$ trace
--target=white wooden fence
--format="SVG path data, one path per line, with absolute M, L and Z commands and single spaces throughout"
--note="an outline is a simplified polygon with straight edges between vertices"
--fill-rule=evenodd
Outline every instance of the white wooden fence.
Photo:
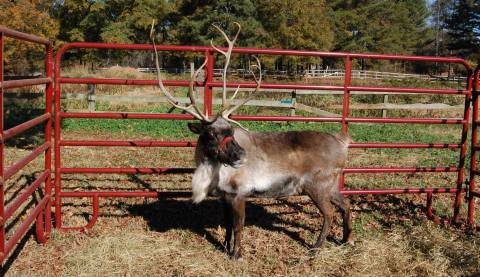
M 267 107 L 285 109 L 289 110 L 289 115 L 295 115 L 296 111 L 303 111 L 323 116 L 340 116 L 334 113 L 300 103 L 296 100 L 298 95 L 343 95 L 343 91 L 325 90 L 321 91 L 315 90 L 284 90 L 260 89 L 260 92 L 271 92 L 287 94 L 287 97 L 277 100 L 272 100 L 254 99 L 246 103 L 245 106 Z M 443 103 L 432 103 L 394 104 L 388 102 L 390 95 L 420 95 L 416 93 L 375 92 L 361 91 L 351 91 L 351 95 L 383 95 L 383 103 L 366 104 L 362 103 L 354 103 L 349 106 L 350 110 L 382 110 L 382 117 L 387 117 L 388 110 L 431 110 L 454 111 L 463 111 L 464 105 L 450 105 Z M 86 101 L 88 105 L 87 111 L 94 112 L 98 102 L 116 103 L 153 104 L 163 104 L 168 103 L 167 99 L 162 96 L 105 95 L 95 94 L 95 85 L 88 85 L 87 93 L 64 93 L 61 97 L 66 100 L 81 101 Z M 6 104 L 13 102 L 23 101 L 40 100 L 44 95 L 40 93 L 10 93 L 5 93 L 5 98 Z M 179 102 L 185 104 L 190 102 L 189 98 L 185 97 L 177 98 Z M 213 105 L 221 105 L 221 99 L 213 99 Z M 333 105 L 329 108 L 338 110 L 343 108 L 341 105 Z M 232 104 L 240 103 L 241 99 L 235 99 Z M 203 104 L 201 97 L 197 102 Z
M 392 72 L 363 70 L 362 70 L 352 70 L 352 79 L 371 80 L 397 80 L 414 79 L 434 82 L 443 81 L 455 83 L 465 83 L 467 79 L 463 76 L 458 76 L 454 75 L 450 76 L 419 74 Z M 295 71 L 290 74 L 288 71 L 280 70 L 263 70 L 262 74 L 267 77 L 279 78 L 283 76 L 285 78 L 291 75 L 308 79 L 344 78 L 345 74 L 345 70 L 341 69 L 306 69 L 308 70 Z M 244 69 L 229 69 L 228 74 L 235 76 L 247 76 L 250 74 L 248 70 Z M 190 69 L 170 68 L 160 68 L 161 72 L 177 73 L 182 73 L 186 74 L 190 72 Z M 156 68 L 136 68 L 140 72 L 152 73 L 156 72 Z M 224 69 L 214 69 L 214 76 L 220 77 Z

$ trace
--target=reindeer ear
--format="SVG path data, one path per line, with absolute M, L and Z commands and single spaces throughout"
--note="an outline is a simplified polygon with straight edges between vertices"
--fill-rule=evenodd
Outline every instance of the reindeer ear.
M 188 126 L 191 131 L 196 134 L 200 134 L 203 128 L 203 125 L 200 123 L 188 123 Z

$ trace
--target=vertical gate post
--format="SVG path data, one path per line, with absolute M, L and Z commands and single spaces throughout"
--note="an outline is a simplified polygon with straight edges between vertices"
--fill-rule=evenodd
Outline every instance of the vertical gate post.
M 3 102 L 4 92 L 3 85 L 4 81 L 3 70 L 4 70 L 3 65 L 4 36 L 2 32 L 0 32 L 0 85 L 1 83 L 0 90 L 0 137 L 1 135 L 0 142 L 0 262 L 2 262 L 4 258 L 5 250 L 5 224 L 6 222 L 4 214 L 5 214 L 4 197 L 5 186 L 4 177 L 4 141 L 3 137 L 4 123 L 4 117 Z
M 210 50 L 205 52 L 205 58 L 207 59 L 206 70 L 205 82 L 204 89 L 204 111 L 205 115 L 209 117 L 213 114 L 213 90 L 211 85 L 209 84 L 213 81 L 214 71 L 214 56 L 212 50 Z
M 344 133 L 348 133 L 348 124 L 347 117 L 349 116 L 349 112 L 350 92 L 349 87 L 351 83 L 352 63 L 352 59 L 350 56 L 346 56 L 345 59 L 345 64 L 344 87 L 343 101 L 342 120 L 342 130 Z M 340 191 L 344 190 L 345 178 L 344 174 L 341 174 L 339 187 L 340 185 Z
M 44 169 L 50 171 L 45 180 L 45 194 L 48 198 L 45 208 L 44 214 L 40 213 L 37 218 L 37 223 L 42 228 L 37 228 L 37 238 L 39 242 L 44 243 L 47 241 L 51 233 L 52 221 L 51 217 L 52 199 L 51 167 L 52 163 L 52 148 L 51 144 L 52 136 L 52 109 L 53 87 L 53 48 L 52 44 L 46 45 L 46 77 L 52 80 L 46 85 L 45 94 L 45 113 L 51 114 L 49 118 L 45 123 L 44 131 L 45 133 L 45 142 L 51 146 L 45 150 L 44 157 Z
M 434 218 L 433 211 L 432 202 L 433 204 L 433 195 L 430 191 L 429 193 L 427 193 L 426 211 L 426 214 L 428 219 L 432 219 Z
M 349 111 L 350 93 L 349 87 L 351 84 L 352 59 L 350 56 L 346 56 L 348 57 L 345 57 L 345 66 L 344 87 L 343 101 L 342 122 L 342 131 L 346 133 L 348 133 L 348 124 L 347 120 L 346 120 L 349 115 Z
M 475 177 L 478 173 L 477 168 L 477 155 L 476 153 L 479 148 L 477 144 L 478 142 L 478 116 L 479 110 L 478 95 L 480 87 L 480 64 L 476 69 L 474 75 L 472 95 L 473 106 L 472 119 L 471 151 L 470 170 L 469 182 L 468 187 L 468 209 L 467 224 L 473 228 L 475 223 L 474 217 L 475 211 L 475 200 L 478 195 L 476 195 L 476 184 Z
M 465 163 L 467 147 L 467 141 L 469 125 L 470 115 L 470 107 L 472 92 L 473 74 L 472 69 L 468 68 L 467 82 L 467 86 L 466 90 L 470 92 L 465 95 L 465 101 L 463 121 L 462 128 L 461 147 L 459 164 L 458 165 L 459 169 L 457 177 L 457 191 L 455 197 L 453 219 L 453 223 L 459 223 L 460 217 L 459 219 L 462 198 L 465 169 Z
M 54 74 L 55 85 L 54 86 L 54 182 L 55 204 L 54 202 L 55 210 L 55 228 L 60 229 L 61 227 L 61 194 L 60 190 L 61 186 L 61 177 L 60 168 L 61 164 L 60 147 L 61 132 L 60 99 L 60 77 L 61 79 L 60 73 L 61 53 L 60 54 L 57 52 L 55 63 Z M 61 49 L 58 51 L 60 52 L 63 50 Z

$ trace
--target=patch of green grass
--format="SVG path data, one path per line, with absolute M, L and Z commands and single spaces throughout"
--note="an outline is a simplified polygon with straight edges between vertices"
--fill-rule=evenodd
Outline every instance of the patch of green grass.
M 349 130 L 352 137 L 355 142 L 365 142 L 369 141 L 382 142 L 410 142 L 429 143 L 433 142 L 450 143 L 459 143 L 460 131 L 459 126 L 445 125 L 398 124 L 350 124 Z M 188 130 L 187 125 L 187 121 L 169 120 L 152 120 L 130 119 L 126 120 L 116 119 L 63 119 L 62 124 L 63 130 L 87 130 L 109 132 L 120 132 L 130 135 L 138 134 L 152 136 L 161 136 L 181 138 L 189 138 L 193 137 Z M 341 127 L 340 123 L 320 123 L 286 122 L 247 121 L 240 124 L 253 131 L 276 131 L 299 130 L 313 130 L 331 133 L 335 133 L 340 131 Z M 169 109 L 160 107 L 161 108 L 143 109 L 137 112 L 156 113 L 166 113 Z
M 66 119 L 62 120 L 62 129 L 66 131 L 72 131 L 87 130 L 97 132 L 121 133 L 133 136 L 144 135 L 157 137 L 169 137 L 181 139 L 193 138 L 194 134 L 189 131 L 188 132 L 187 121 L 173 120 L 154 120 L 132 119 L 123 120 L 121 119 Z M 141 110 L 138 112 L 164 113 L 168 112 L 166 108 L 155 108 L 157 109 L 145 110 Z
M 78 131 L 87 130 L 95 132 L 111 134 L 113 139 L 116 133 L 126 137 L 136 138 L 143 137 L 163 138 L 175 140 L 195 140 L 197 136 L 188 130 L 187 123 L 190 121 L 170 120 L 112 119 L 64 119 L 61 124 L 64 131 Z M 461 126 L 445 125 L 399 124 L 362 124 L 358 123 L 349 125 L 349 132 L 354 142 L 391 142 L 414 143 L 459 143 Z M 385 158 L 391 161 L 403 159 L 405 155 L 418 156 L 417 160 L 410 161 L 415 164 L 409 166 L 447 166 L 457 164 L 459 156 L 459 149 L 368 149 L 368 155 L 375 157 L 369 161 L 372 166 L 384 165 Z M 256 121 L 246 121 L 240 123 L 251 131 L 276 131 L 313 130 L 334 133 L 340 132 L 341 124 L 337 123 L 276 122 Z M 139 110 L 139 112 L 154 113 L 164 113 L 168 111 L 167 107 L 158 107 Z
M 382 233 L 374 227 L 380 222 L 383 216 L 378 213 L 360 213 L 358 218 L 353 221 L 353 231 L 358 238 L 367 238 L 365 237 L 371 238 L 373 237 L 378 238 Z

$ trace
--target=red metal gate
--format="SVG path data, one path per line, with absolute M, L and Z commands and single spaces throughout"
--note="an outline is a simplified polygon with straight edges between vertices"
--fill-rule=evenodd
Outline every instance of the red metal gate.
M 33 222 L 36 220 L 36 233 L 38 241 L 45 242 L 49 237 L 51 230 L 51 137 L 52 118 L 53 66 L 53 51 L 51 42 L 45 39 L 11 30 L 0 25 L 0 86 L 1 90 L 0 101 L 0 130 L 2 131 L 0 141 L 0 255 L 0 263 L 2 263 L 16 245 L 29 229 Z M 5 36 L 18 40 L 44 45 L 46 49 L 45 62 L 45 78 L 28 79 L 4 81 L 4 70 L 3 65 Z M 44 114 L 4 131 L 4 90 L 14 88 L 24 87 L 33 85 L 46 85 L 45 91 L 46 105 Z M 34 150 L 28 155 L 8 168 L 5 168 L 4 150 L 6 141 L 40 124 L 45 124 L 45 142 Z M 28 164 L 42 154 L 44 152 L 44 168 L 35 181 L 28 185 L 20 194 L 10 201 L 6 207 L 5 202 L 5 190 L 7 181 Z M 43 190 L 43 196 L 9 238 L 7 238 L 6 229 L 7 221 L 11 220 L 16 212 L 37 190 L 41 189 L 42 183 L 45 183 Z
M 350 123 L 383 123 L 394 124 L 398 123 L 419 124 L 456 124 L 462 126 L 460 142 L 404 143 L 383 143 L 373 142 L 352 144 L 350 148 L 364 148 L 459 149 L 458 163 L 454 166 L 422 167 L 377 167 L 346 168 L 343 174 L 396 173 L 432 173 L 449 172 L 457 174 L 455 187 L 437 188 L 433 187 L 355 190 L 344 188 L 344 177 L 340 185 L 344 194 L 388 194 L 421 193 L 427 194 L 427 215 L 432 218 L 432 194 L 437 193 L 446 193 L 455 195 L 453 220 L 458 221 L 462 197 L 464 177 L 464 167 L 467 148 L 467 137 L 470 113 L 472 74 L 470 66 L 464 59 L 414 56 L 341 53 L 243 48 L 236 48 L 233 52 L 239 54 L 271 55 L 276 56 L 301 56 L 343 59 L 345 74 L 343 85 L 324 85 L 263 83 L 261 89 L 330 90 L 343 92 L 343 110 L 341 116 L 282 116 L 242 115 L 232 116 L 234 120 L 263 121 L 340 122 L 344 130 L 348 131 Z M 129 167 L 113 168 L 104 167 L 88 168 L 66 168 L 61 165 L 62 146 L 94 146 L 109 147 L 113 146 L 160 147 L 195 147 L 195 142 L 183 141 L 165 142 L 157 141 L 67 140 L 61 138 L 61 120 L 65 118 L 103 118 L 123 120 L 135 119 L 182 120 L 194 119 L 189 115 L 177 114 L 167 114 L 108 112 L 85 113 L 81 112 L 61 112 L 60 107 L 61 84 L 141 85 L 152 86 L 158 84 L 156 80 L 110 79 L 90 78 L 65 78 L 60 75 L 62 57 L 66 51 L 76 48 L 136 50 L 153 51 L 152 45 L 136 45 L 97 43 L 70 43 L 63 46 L 56 55 L 55 80 L 55 187 L 56 228 L 82 230 L 93 226 L 98 216 L 99 208 L 99 197 L 157 197 L 160 192 L 130 191 L 62 191 L 62 176 L 68 174 L 151 174 L 185 172 L 191 172 L 194 168 L 170 168 L 166 167 L 144 168 Z M 424 88 L 352 86 L 352 62 L 359 59 L 458 64 L 466 69 L 466 89 L 446 89 Z M 411 93 L 456 95 L 464 95 L 464 109 L 462 118 L 373 118 L 350 116 L 349 107 L 351 91 Z M 207 115 L 212 115 L 212 89 L 222 87 L 223 83 L 214 80 L 213 73 L 215 50 L 210 47 L 166 46 L 157 46 L 158 51 L 175 51 L 203 53 L 207 60 L 205 80 L 195 84 L 204 88 L 204 110 Z M 71 198 L 73 197 L 91 197 L 93 205 L 93 215 L 86 226 L 78 227 L 62 227 L 62 198 Z M 248 82 L 229 82 L 226 87 L 254 88 L 257 84 Z M 166 86 L 189 86 L 189 80 L 168 80 L 164 82 Z

